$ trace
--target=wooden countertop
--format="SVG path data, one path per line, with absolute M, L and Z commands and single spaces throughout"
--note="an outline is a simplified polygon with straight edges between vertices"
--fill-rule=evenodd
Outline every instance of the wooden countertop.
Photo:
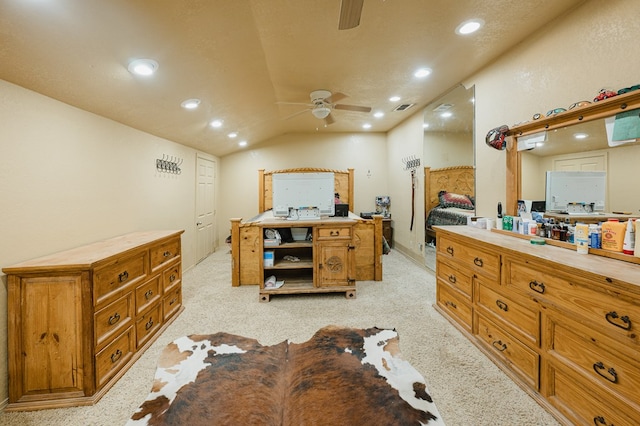
M 63 266 L 65 270 L 74 269 L 81 270 L 90 268 L 98 262 L 137 248 L 151 241 L 181 235 L 185 230 L 164 230 L 160 231 L 147 231 L 135 232 L 82 246 L 29 260 L 3 268 L 2 271 L 7 274 L 19 272 L 36 272 L 42 270 L 52 271 Z
M 628 257 L 630 261 L 623 261 L 594 254 L 579 254 L 570 243 L 564 243 L 567 247 L 548 244 L 542 245 L 530 244 L 531 237 L 513 233 L 508 231 L 489 230 L 466 226 L 435 226 L 436 236 L 441 231 L 448 233 L 477 239 L 491 246 L 495 251 L 521 253 L 546 261 L 558 262 L 574 270 L 576 274 L 580 275 L 582 271 L 606 277 L 606 281 L 614 284 L 618 280 L 636 286 L 640 295 L 640 257 L 619 254 Z

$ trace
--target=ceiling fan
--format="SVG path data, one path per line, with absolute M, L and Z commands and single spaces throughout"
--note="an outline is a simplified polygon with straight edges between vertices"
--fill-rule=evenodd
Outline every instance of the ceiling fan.
M 363 112 L 367 113 L 371 111 L 371 107 L 353 105 L 341 104 L 335 103 L 338 101 L 347 97 L 347 95 L 340 93 L 333 94 L 329 91 L 325 90 L 314 90 L 310 95 L 311 103 L 281 102 L 276 102 L 279 104 L 304 105 L 309 107 L 285 118 L 287 119 L 292 118 L 307 111 L 311 111 L 314 116 L 319 119 L 324 119 L 326 125 L 332 124 L 335 121 L 331 114 L 331 110 L 346 110 L 350 111 Z
M 364 0 L 342 0 L 339 21 L 338 30 L 345 30 L 354 28 L 359 25 L 362 11 L 363 4 Z

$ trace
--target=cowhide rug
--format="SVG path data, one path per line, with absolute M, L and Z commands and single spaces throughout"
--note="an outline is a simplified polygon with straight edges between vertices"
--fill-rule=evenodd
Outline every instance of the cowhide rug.
M 372 328 L 363 330 L 330 326 L 320 329 L 309 341 L 299 344 L 284 342 L 271 346 L 262 346 L 257 340 L 229 334 L 193 335 L 180 338 L 168 345 L 161 355 L 151 392 L 130 419 L 128 425 L 356 425 L 444 425 L 426 387 L 424 378 L 400 355 L 398 335 L 395 330 Z

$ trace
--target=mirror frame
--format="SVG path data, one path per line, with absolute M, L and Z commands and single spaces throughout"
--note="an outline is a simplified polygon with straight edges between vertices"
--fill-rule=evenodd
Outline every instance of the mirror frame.
M 538 120 L 526 122 L 515 126 L 508 131 L 506 141 L 506 198 L 505 215 L 517 215 L 517 200 L 522 198 L 521 153 L 517 149 L 517 138 L 544 131 L 562 128 L 580 123 L 613 116 L 627 109 L 631 110 L 640 108 L 640 89 L 630 92 L 560 113 L 556 115 L 542 118 Z

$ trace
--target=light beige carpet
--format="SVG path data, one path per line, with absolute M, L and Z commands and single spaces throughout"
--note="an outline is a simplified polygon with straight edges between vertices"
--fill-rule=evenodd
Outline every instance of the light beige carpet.
M 384 280 L 380 282 L 366 281 L 357 283 L 357 298 L 348 300 L 341 293 L 310 295 L 274 296 L 269 303 L 259 303 L 258 288 L 253 286 L 231 288 L 230 255 L 224 247 L 183 275 L 183 302 L 186 309 L 137 362 L 95 406 L 28 412 L 0 414 L 0 424 L 9 426 L 18 425 L 59 426 L 80 425 L 124 425 L 148 394 L 156 369 L 156 362 L 166 345 L 181 336 L 192 334 L 209 334 L 221 331 L 257 339 L 262 345 L 273 345 L 288 339 L 298 343 L 306 341 L 320 328 L 330 325 L 364 328 L 375 327 L 396 329 L 400 337 L 400 349 L 404 358 L 422 374 L 444 421 L 449 426 L 499 426 L 558 425 L 552 417 L 507 377 L 475 347 L 432 308 L 435 298 L 435 280 L 432 273 L 394 250 L 383 258 Z

